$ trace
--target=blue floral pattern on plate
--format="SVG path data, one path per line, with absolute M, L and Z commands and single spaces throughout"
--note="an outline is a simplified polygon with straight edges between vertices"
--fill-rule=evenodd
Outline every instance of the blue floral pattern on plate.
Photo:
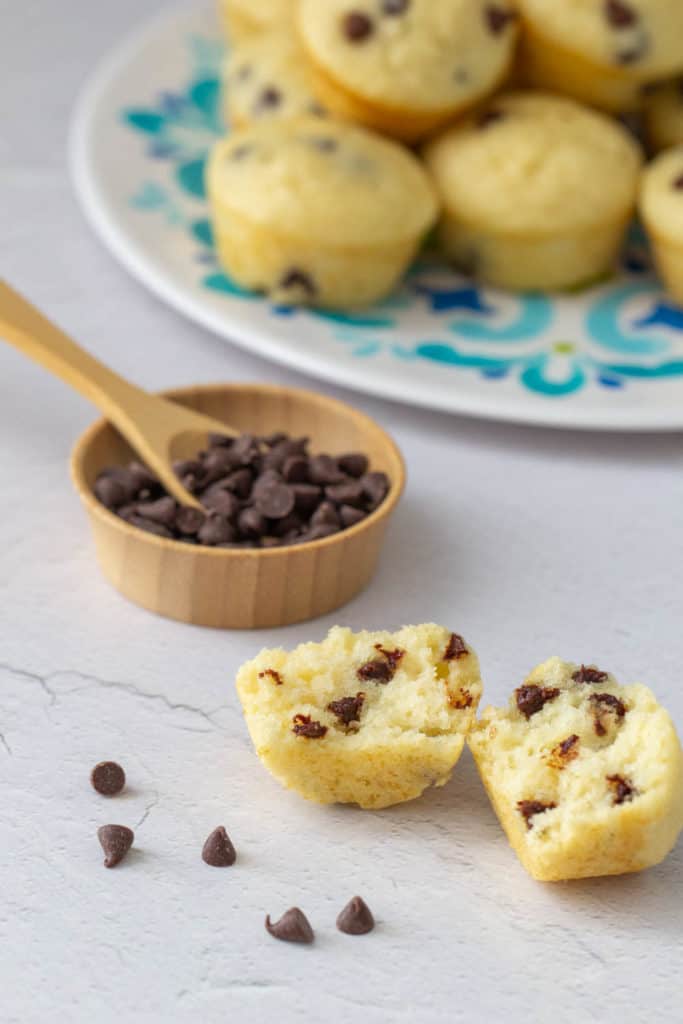
M 655 381 L 683 377 L 683 310 L 668 302 L 652 272 L 649 252 L 642 230 L 634 224 L 627 241 L 619 274 L 583 289 L 580 296 L 532 294 L 514 296 L 477 286 L 453 272 L 426 250 L 411 269 L 398 292 L 374 308 L 356 313 L 338 313 L 269 306 L 272 318 L 312 318 L 355 358 L 368 360 L 380 354 L 405 362 L 413 360 L 482 377 L 490 382 L 514 378 L 528 391 L 549 399 L 560 399 L 591 387 L 615 394 L 635 380 Z M 184 231 L 195 245 L 196 277 L 206 291 L 248 303 L 266 303 L 265 299 L 238 286 L 217 264 L 204 189 L 204 165 L 209 147 L 225 131 L 221 115 L 219 66 L 224 53 L 220 41 L 193 35 L 187 42 L 191 68 L 187 85 L 173 84 L 158 94 L 153 105 L 127 106 L 121 113 L 122 121 L 142 138 L 149 161 L 168 163 L 171 172 L 167 185 L 142 180 L 129 202 L 136 210 L 162 218 L 169 230 Z M 566 322 L 575 322 L 575 333 L 567 337 Z

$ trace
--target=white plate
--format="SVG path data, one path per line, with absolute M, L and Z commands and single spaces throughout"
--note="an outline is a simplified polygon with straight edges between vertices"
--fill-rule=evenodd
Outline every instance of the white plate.
M 217 76 L 223 49 L 212 10 L 201 8 L 166 13 L 108 59 L 86 87 L 75 112 L 72 135 L 72 165 L 77 193 L 93 226 L 116 256 L 146 285 L 168 303 L 225 338 L 263 356 L 339 384 L 416 405 L 504 420 L 569 427 L 630 430 L 683 429 L 683 311 L 668 302 L 650 271 L 646 246 L 635 227 L 621 269 L 611 281 L 571 296 L 513 296 L 475 286 L 437 262 L 425 260 L 413 268 L 403 288 L 387 302 L 356 317 L 275 308 L 263 298 L 241 292 L 221 272 L 215 261 L 202 185 L 202 162 L 212 141 L 222 132 Z

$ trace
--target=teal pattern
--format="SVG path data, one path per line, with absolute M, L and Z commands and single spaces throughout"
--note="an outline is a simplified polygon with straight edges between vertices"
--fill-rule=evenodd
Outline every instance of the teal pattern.
M 605 395 L 617 394 L 633 380 L 657 381 L 683 377 L 683 310 L 667 300 L 652 273 L 646 240 L 640 225 L 632 225 L 622 259 L 622 273 L 586 288 L 578 301 L 573 295 L 532 294 L 513 296 L 477 286 L 440 264 L 428 249 L 420 255 L 397 293 L 373 309 L 355 313 L 306 310 L 280 306 L 267 307 L 272 318 L 314 318 L 335 342 L 358 359 L 385 358 L 442 366 L 445 373 L 477 374 L 491 385 L 514 378 L 527 390 L 548 400 L 559 400 L 588 388 L 601 389 Z M 152 102 L 122 110 L 121 120 L 142 139 L 151 168 L 167 167 L 164 185 L 152 178 L 141 182 L 129 202 L 141 215 L 161 217 L 171 230 L 184 231 L 196 247 L 197 281 L 212 295 L 248 303 L 266 303 L 262 297 L 237 285 L 218 265 L 206 203 L 204 180 L 206 157 L 213 142 L 225 132 L 221 116 L 219 69 L 223 54 L 221 43 L 214 39 L 191 37 L 188 41 L 190 60 L 189 84 L 162 91 Z M 559 312 L 575 317 L 577 341 L 558 336 Z M 423 337 L 416 337 L 416 323 Z

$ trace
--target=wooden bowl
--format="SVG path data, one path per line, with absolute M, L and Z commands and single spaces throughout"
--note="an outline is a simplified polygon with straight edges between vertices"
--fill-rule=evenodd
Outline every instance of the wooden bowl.
M 312 452 L 362 451 L 368 455 L 372 469 L 386 472 L 392 488 L 381 506 L 360 523 L 329 538 L 290 547 L 267 549 L 212 549 L 164 539 L 136 529 L 106 509 L 95 497 L 92 488 L 101 469 L 126 463 L 135 457 L 129 445 L 106 420 L 99 420 L 78 441 L 71 456 L 71 477 L 89 516 L 100 565 L 106 578 L 129 600 L 160 615 L 196 625 L 220 628 L 257 628 L 281 626 L 327 614 L 347 602 L 368 584 L 375 570 L 387 523 L 404 489 L 405 473 L 401 454 L 389 436 L 371 418 L 336 400 L 309 391 L 256 384 L 230 384 L 192 387 L 164 392 L 170 399 L 230 424 L 238 430 L 264 435 L 281 430 L 293 436 L 310 436 Z

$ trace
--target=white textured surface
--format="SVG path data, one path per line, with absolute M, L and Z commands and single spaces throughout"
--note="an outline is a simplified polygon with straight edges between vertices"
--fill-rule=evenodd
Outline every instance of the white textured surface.
M 93 416 L 87 405 L 11 350 L 0 346 L 0 479 L 2 483 L 2 548 L 0 554 L 0 1017 L 5 1024 L 108 1022 L 415 1021 L 426 1024 L 478 1021 L 628 1022 L 680 1020 L 681 845 L 663 866 L 639 876 L 547 888 L 528 879 L 507 847 L 467 756 L 450 785 L 411 805 L 379 813 L 309 807 L 270 780 L 251 753 L 231 682 L 236 668 L 260 646 L 320 636 L 332 620 L 265 634 L 210 633 L 157 619 L 123 602 L 98 576 L 83 516 L 67 480 L 69 445 Z M 480 424 L 352 397 L 395 434 L 407 454 L 411 479 L 374 586 L 338 616 L 344 625 L 381 627 L 428 618 L 454 625 L 479 648 L 489 699 L 501 701 L 532 665 L 551 654 L 594 661 L 625 679 L 650 682 L 682 726 L 681 645 L 683 458 L 680 437 L 582 436 Z M 87 70 L 113 42 L 162 5 L 154 0 L 124 0 L 95 6 L 82 0 L 0 0 L 0 271 L 119 371 L 150 387 L 233 378 L 303 383 L 300 378 L 250 358 L 178 319 L 129 279 L 91 237 L 71 195 L 65 168 L 65 133 L 70 106 Z M 278 914 L 295 902 L 307 912 L 319 936 L 313 949 L 276 944 L 262 929 L 264 913 Z M 94 831 L 108 820 L 134 826 L 137 850 L 116 871 L 105 871 Z M 335 933 L 336 911 L 356 891 L 365 897 L 379 920 L 374 935 L 354 939 Z M 96 760 L 112 757 L 124 763 L 131 784 L 126 797 L 107 802 L 89 789 L 88 770 Z M 198 857 L 205 835 L 218 823 L 226 824 L 240 855 L 233 870 L 210 870 Z

